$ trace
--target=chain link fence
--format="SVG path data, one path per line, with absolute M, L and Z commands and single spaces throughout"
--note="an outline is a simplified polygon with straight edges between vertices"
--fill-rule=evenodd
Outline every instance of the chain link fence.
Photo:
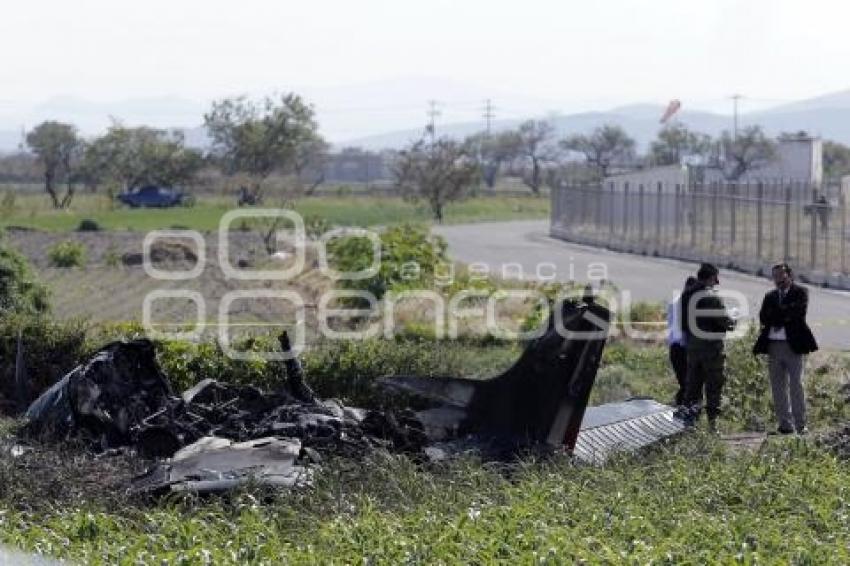
M 709 261 L 725 267 L 756 273 L 768 273 L 771 265 L 779 261 L 786 261 L 793 266 L 802 279 L 811 283 L 840 288 L 850 288 L 846 187 L 837 181 L 817 186 L 807 183 L 765 179 L 741 183 L 727 182 L 706 182 L 672 183 L 665 181 L 635 184 L 611 182 L 567 185 L 551 191 L 551 235 L 567 240 L 626 252 L 696 261 Z

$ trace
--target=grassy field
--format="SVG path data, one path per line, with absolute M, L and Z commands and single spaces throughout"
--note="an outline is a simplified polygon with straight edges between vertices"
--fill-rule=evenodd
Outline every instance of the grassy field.
M 624 458 L 600 469 L 576 466 L 563 457 L 546 462 L 525 460 L 509 466 L 483 466 L 472 458 L 431 469 L 404 458 L 378 454 L 364 462 L 329 462 L 312 488 L 299 493 L 268 493 L 251 489 L 226 499 L 174 500 L 158 505 L 126 500 L 122 495 L 110 494 L 108 503 L 88 500 L 74 504 L 39 504 L 37 509 L 21 509 L 25 501 L 8 499 L 20 489 L 4 482 L 6 495 L 0 520 L 0 541 L 20 547 L 89 564 L 486 564 L 499 563 L 522 564 L 678 564 L 739 563 L 846 564 L 850 557 L 850 468 L 827 452 L 799 439 L 773 439 L 756 454 L 730 452 L 717 440 L 698 433 L 644 455 Z
M 70 210 L 54 210 L 44 195 L 27 194 L 15 198 L 14 205 L 0 210 L 0 226 L 21 226 L 53 231 L 68 231 L 76 229 L 82 219 L 94 219 L 103 229 L 141 231 L 181 227 L 204 231 L 217 229 L 222 214 L 236 207 L 233 198 L 201 197 L 194 206 L 165 209 L 133 209 L 117 206 L 106 196 L 85 194 L 76 197 Z M 295 202 L 295 210 L 305 216 L 320 216 L 333 225 L 352 226 L 368 226 L 410 222 L 431 223 L 430 211 L 424 203 L 415 204 L 396 197 L 351 197 L 327 196 L 302 198 Z M 447 206 L 444 221 L 452 223 L 540 218 L 547 218 L 549 211 L 549 199 L 544 197 L 499 197 L 472 198 Z M 273 202 L 267 202 L 268 207 L 278 206 Z
M 483 464 L 473 456 L 439 465 L 425 465 L 377 451 L 364 461 L 326 460 L 312 487 L 298 492 L 269 492 L 253 487 L 224 498 L 177 498 L 164 501 L 138 500 L 127 495 L 111 472 L 128 473 L 133 467 L 119 457 L 96 458 L 68 447 L 55 452 L 46 447 L 38 458 L 0 458 L 0 542 L 85 564 L 494 564 L 622 564 L 791 563 L 796 564 L 847 563 L 850 556 L 850 467 L 818 443 L 815 434 L 807 439 L 770 437 L 757 453 L 731 449 L 722 440 L 697 431 L 639 455 L 621 456 L 600 469 L 581 466 L 560 455 L 548 460 L 524 458 L 509 464 Z M 402 347 L 376 340 L 366 348 L 358 343 L 308 355 L 305 365 L 324 395 L 351 387 L 333 380 L 340 375 L 375 376 L 387 372 L 463 373 L 484 367 L 496 370 L 517 354 L 516 348 L 497 344 L 412 342 Z M 616 399 L 633 394 L 671 394 L 673 380 L 664 362 L 664 347 L 617 342 L 607 349 L 594 398 Z M 740 370 L 748 364 L 742 349 L 731 350 L 729 395 L 737 395 L 741 387 L 766 389 L 765 379 L 748 380 Z M 836 397 L 849 361 L 844 357 L 812 361 L 812 373 L 827 376 L 831 395 Z M 831 425 L 820 409 L 824 399 L 809 391 L 818 432 Z M 176 376 L 186 354 L 176 351 L 162 358 L 165 372 Z M 748 422 L 731 409 L 724 425 L 736 427 Z M 753 407 L 765 416 L 768 406 Z

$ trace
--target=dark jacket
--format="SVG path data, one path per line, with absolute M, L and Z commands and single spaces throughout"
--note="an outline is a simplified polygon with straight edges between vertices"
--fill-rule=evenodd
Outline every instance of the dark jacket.
M 780 301 L 780 294 L 777 288 L 765 294 L 759 315 L 762 329 L 753 349 L 754 354 L 767 354 L 770 340 L 769 334 L 772 327 L 781 327 L 785 329 L 788 344 L 792 351 L 798 354 L 807 354 L 817 350 L 818 346 L 811 330 L 805 320 L 808 303 L 808 292 L 806 288 L 793 283 L 788 290 L 784 299 Z
M 722 346 L 725 333 L 735 328 L 735 322 L 724 314 L 716 314 L 720 312 L 725 313 L 725 306 L 722 300 L 713 289 L 699 282 L 684 291 L 680 299 L 681 317 L 681 325 L 689 345 L 707 345 Z M 704 333 L 711 333 L 716 336 L 710 338 L 700 337 L 698 330 Z M 697 298 L 693 297 L 698 293 L 702 295 Z M 714 313 L 701 311 L 715 311 Z

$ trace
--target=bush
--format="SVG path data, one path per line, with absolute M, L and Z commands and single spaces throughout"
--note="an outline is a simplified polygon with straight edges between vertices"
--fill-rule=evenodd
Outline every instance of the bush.
M 0 386 L 0 390 L 7 399 L 15 399 L 14 383 L 18 335 L 22 335 L 24 368 L 28 383 L 26 398 L 28 403 L 83 360 L 88 349 L 86 339 L 86 328 L 81 321 L 61 322 L 54 321 L 42 316 L 9 315 L 0 318 Z
M 48 256 L 51 265 L 55 267 L 67 268 L 72 267 L 81 267 L 85 265 L 87 260 L 87 250 L 83 243 L 67 240 L 56 244 L 49 249 Z
M 83 219 L 77 227 L 77 231 L 82 232 L 94 232 L 102 230 L 100 226 L 95 220 L 89 219 Z
M 387 291 L 400 291 L 408 289 L 428 289 L 433 288 L 436 273 L 439 265 L 448 261 L 446 253 L 446 242 L 440 237 L 430 235 L 427 227 L 412 225 L 402 225 L 386 229 L 380 235 L 380 266 L 377 275 L 368 279 L 340 281 L 340 285 L 344 288 L 371 292 L 376 298 L 381 299 Z M 353 272 L 366 270 L 374 261 L 372 243 L 364 237 L 351 236 L 337 238 L 329 242 L 328 247 L 333 265 L 338 271 Z
M 13 313 L 34 315 L 49 311 L 48 293 L 46 287 L 39 283 L 33 273 L 25 257 L 5 245 L 0 244 L 0 316 Z

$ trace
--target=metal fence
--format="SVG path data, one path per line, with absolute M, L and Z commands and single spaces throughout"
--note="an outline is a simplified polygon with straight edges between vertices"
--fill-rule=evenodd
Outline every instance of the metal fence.
M 552 191 L 551 231 L 554 236 L 573 241 L 629 252 L 699 261 L 711 261 L 724 266 L 757 273 L 763 272 L 779 260 L 787 261 L 809 282 L 850 289 L 847 202 L 840 183 L 826 183 L 821 186 L 776 180 L 762 180 L 743 183 L 724 182 L 673 184 L 663 182 L 636 185 L 608 183 L 565 186 Z

